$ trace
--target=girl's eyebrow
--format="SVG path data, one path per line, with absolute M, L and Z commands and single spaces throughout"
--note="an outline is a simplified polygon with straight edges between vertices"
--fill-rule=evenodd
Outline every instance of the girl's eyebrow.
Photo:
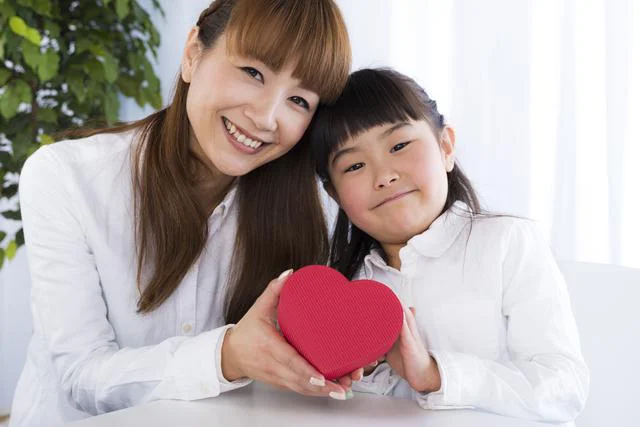
M 360 151 L 360 149 L 356 146 L 352 147 L 349 147 L 338 150 L 331 161 L 331 166 L 332 168 L 340 156 L 353 152 Z
M 407 126 L 409 127 L 413 126 L 408 122 L 399 122 L 389 128 L 385 130 L 379 135 L 378 139 L 382 139 L 387 137 L 396 131 Z

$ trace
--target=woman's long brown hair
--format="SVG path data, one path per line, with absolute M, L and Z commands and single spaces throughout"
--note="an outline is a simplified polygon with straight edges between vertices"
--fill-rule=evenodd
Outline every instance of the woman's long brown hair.
M 65 133 L 66 136 L 88 136 L 103 132 L 115 133 L 136 130 L 139 143 L 133 155 L 133 184 L 135 199 L 138 287 L 142 291 L 137 305 L 139 313 L 148 313 L 160 306 L 174 291 L 204 249 L 208 233 L 208 210 L 200 204 L 194 193 L 194 156 L 189 149 L 190 127 L 186 109 L 186 101 L 189 85 L 178 76 L 172 101 L 168 107 L 136 122 L 106 129 Z M 225 318 L 228 324 L 238 322 L 271 280 L 284 270 L 315 263 L 325 263 L 328 256 L 328 238 L 309 145 L 300 142 L 289 153 L 239 178 L 237 197 L 239 216 L 234 258 L 225 305 Z M 215 0 L 198 18 L 199 38 L 205 53 L 212 48 L 224 31 L 227 36 L 227 48 L 230 52 L 260 60 L 277 72 L 291 60 L 297 61 L 293 76 L 301 80 L 306 87 L 318 93 L 323 103 L 335 101 L 346 82 L 351 62 L 351 51 L 345 24 L 333 0 Z

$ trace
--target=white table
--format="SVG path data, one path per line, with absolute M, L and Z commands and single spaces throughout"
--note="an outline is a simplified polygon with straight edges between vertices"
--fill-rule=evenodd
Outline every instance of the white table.
M 478 427 L 530 427 L 547 425 L 468 410 L 426 411 L 411 401 L 358 393 L 349 401 L 336 401 L 332 399 L 308 397 L 271 388 L 261 384 L 255 384 L 229 392 L 215 398 L 189 402 L 179 401 L 157 401 L 68 424 L 77 427 L 148 426 L 161 427 L 218 426 L 283 427 L 306 426 L 330 427 L 339 426 L 356 426 L 373 427 L 377 426 Z

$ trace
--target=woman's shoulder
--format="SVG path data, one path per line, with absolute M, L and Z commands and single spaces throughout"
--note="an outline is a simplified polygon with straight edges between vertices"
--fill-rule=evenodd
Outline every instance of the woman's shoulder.
M 117 176 L 121 175 L 129 163 L 131 151 L 136 139 L 136 132 L 125 132 L 121 133 L 102 133 L 83 138 L 71 140 L 64 140 L 40 147 L 27 160 L 23 166 L 20 176 L 20 192 L 28 192 L 31 187 L 44 188 L 61 185 L 67 186 L 75 182 L 77 186 L 81 182 L 88 183 L 94 181 L 96 176 L 105 174 Z
M 113 157 L 117 157 L 130 154 L 136 138 L 136 131 L 128 131 L 117 133 L 100 133 L 83 138 L 68 140 L 63 140 L 40 148 L 34 155 L 35 156 L 39 154 L 43 156 L 54 157 L 61 162 L 69 164 L 75 164 L 90 167 L 96 162 L 104 163 L 109 161 Z

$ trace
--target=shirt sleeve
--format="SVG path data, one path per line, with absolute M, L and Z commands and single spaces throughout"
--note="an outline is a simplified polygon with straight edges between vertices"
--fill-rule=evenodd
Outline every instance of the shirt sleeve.
M 587 398 L 589 385 L 589 372 L 581 353 L 578 333 L 565 282 L 544 239 L 532 222 L 522 220 L 514 222 L 508 237 L 503 265 L 503 314 L 507 323 L 507 343 L 510 359 L 506 361 L 486 360 L 474 355 L 445 351 L 431 352 L 438 363 L 443 385 L 439 392 L 418 395 L 418 404 L 427 409 L 440 408 L 452 405 L 469 406 L 492 412 L 524 419 L 552 422 L 566 422 L 575 419 L 584 407 Z
M 222 392 L 245 385 L 248 381 L 229 383 L 223 380 L 220 369 L 222 340 L 229 325 L 209 331 L 193 337 L 173 337 L 154 345 L 137 348 L 120 348 L 115 339 L 114 331 L 108 320 L 99 277 L 91 249 L 86 241 L 79 209 L 75 209 L 72 196 L 60 174 L 64 166 L 48 147 L 43 147 L 28 159 L 23 168 L 20 180 L 20 200 L 28 259 L 32 284 L 31 299 L 35 333 L 42 335 L 54 365 L 60 386 L 77 408 L 90 414 L 98 414 L 158 399 L 193 400 L 216 396 Z
M 395 374 L 388 363 L 384 362 L 375 367 L 375 368 L 370 374 L 363 377 L 362 380 L 358 381 L 352 383 L 352 390 L 356 392 L 385 395 L 393 395 L 394 390 L 398 385 L 402 378 Z

